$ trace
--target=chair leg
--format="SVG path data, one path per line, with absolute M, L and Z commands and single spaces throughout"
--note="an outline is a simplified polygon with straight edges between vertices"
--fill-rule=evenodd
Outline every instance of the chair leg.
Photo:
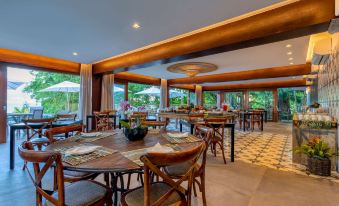
M 197 193 L 196 188 L 195 181 L 193 181 L 193 188 L 194 196 L 197 197 Z
M 225 165 L 226 163 L 226 161 L 224 147 L 224 138 L 222 138 L 220 146 L 222 151 L 223 158 L 224 162 Z
M 130 172 L 128 175 L 127 186 L 126 184 L 126 188 L 128 191 L 130 187 L 131 177 L 132 174 Z
M 206 198 L 205 183 L 205 173 L 203 172 L 200 177 L 201 181 L 201 189 L 203 202 L 203 206 L 206 206 L 207 204 Z
M 106 184 L 107 187 L 111 186 L 110 185 L 109 177 L 109 173 L 104 173 L 104 180 Z

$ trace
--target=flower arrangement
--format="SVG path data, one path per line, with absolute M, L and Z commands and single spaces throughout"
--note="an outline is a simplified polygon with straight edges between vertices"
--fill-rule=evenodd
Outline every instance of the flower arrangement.
M 121 110 L 125 112 L 126 111 L 128 111 L 131 107 L 130 103 L 127 101 L 122 101 L 120 104 L 120 106 Z
M 138 108 L 139 113 L 140 112 L 145 111 L 146 107 L 144 105 L 139 107 Z
M 328 159 L 332 157 L 334 154 L 331 150 L 327 143 L 322 140 L 318 137 L 314 137 L 310 139 L 309 139 L 308 143 L 303 144 L 303 145 L 295 150 L 296 153 L 301 153 L 306 155 L 310 158 L 320 158 L 324 159 L 324 158 Z

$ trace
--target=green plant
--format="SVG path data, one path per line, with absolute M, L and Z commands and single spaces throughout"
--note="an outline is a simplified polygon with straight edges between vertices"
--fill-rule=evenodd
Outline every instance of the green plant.
M 21 108 L 17 107 L 14 107 L 14 113 L 28 113 L 29 111 L 29 105 L 28 104 L 24 104 Z
M 308 142 L 308 143 L 303 144 L 303 145 L 295 150 L 296 153 L 301 153 L 306 155 L 310 158 L 327 158 L 327 159 L 331 158 L 334 154 L 329 147 L 328 144 L 319 138 L 315 137 L 317 138 L 311 138 Z

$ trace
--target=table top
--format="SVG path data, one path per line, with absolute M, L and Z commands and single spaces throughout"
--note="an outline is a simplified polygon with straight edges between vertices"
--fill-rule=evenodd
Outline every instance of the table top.
M 82 122 L 82 120 L 59 120 L 52 122 L 52 126 L 65 126 L 75 124 L 81 124 Z M 25 127 L 25 125 L 22 121 L 21 123 L 18 123 L 10 124 L 10 127 Z M 43 125 L 43 123 L 30 123 L 27 125 L 37 125 L 35 126 Z
M 133 170 L 140 169 L 140 166 L 132 161 L 121 154 L 121 152 L 126 152 L 151 147 L 158 143 L 158 142 L 162 145 L 171 143 L 160 133 L 149 133 L 143 140 L 135 141 L 129 141 L 120 130 L 119 132 L 111 135 L 107 137 L 94 141 L 88 144 L 102 146 L 109 149 L 118 151 L 112 154 L 96 159 L 74 166 L 64 163 L 64 167 L 69 170 L 101 173 L 102 172 L 120 172 L 129 171 Z M 61 141 L 57 142 L 50 145 L 45 149 L 48 151 L 53 151 L 59 148 L 66 147 L 75 146 L 83 143 L 66 140 Z M 179 145 L 183 148 L 196 143 L 180 143 Z

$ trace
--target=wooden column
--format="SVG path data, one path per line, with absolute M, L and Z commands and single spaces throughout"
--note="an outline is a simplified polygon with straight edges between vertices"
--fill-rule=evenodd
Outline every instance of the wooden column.
M 92 112 L 96 111 L 100 111 L 101 101 L 101 97 L 102 79 L 102 75 L 94 75 L 92 81 Z
M 167 107 L 168 107 L 169 103 L 169 88 L 167 82 L 167 80 L 165 79 L 161 79 L 160 92 L 160 108 L 163 109 Z
M 0 91 L 1 95 L 0 102 L 0 143 L 6 143 L 6 138 L 7 132 L 6 134 L 7 128 L 7 68 L 6 64 L 2 63 L 0 63 Z
M 273 111 L 273 117 L 272 115 L 273 122 L 278 122 L 279 118 L 278 107 L 279 98 L 278 100 L 278 89 L 274 89 L 272 90 L 273 94 L 273 108 L 272 113 Z
M 222 91 L 218 91 L 217 96 L 217 105 L 219 109 L 222 108 L 222 104 L 224 103 L 224 92 Z

